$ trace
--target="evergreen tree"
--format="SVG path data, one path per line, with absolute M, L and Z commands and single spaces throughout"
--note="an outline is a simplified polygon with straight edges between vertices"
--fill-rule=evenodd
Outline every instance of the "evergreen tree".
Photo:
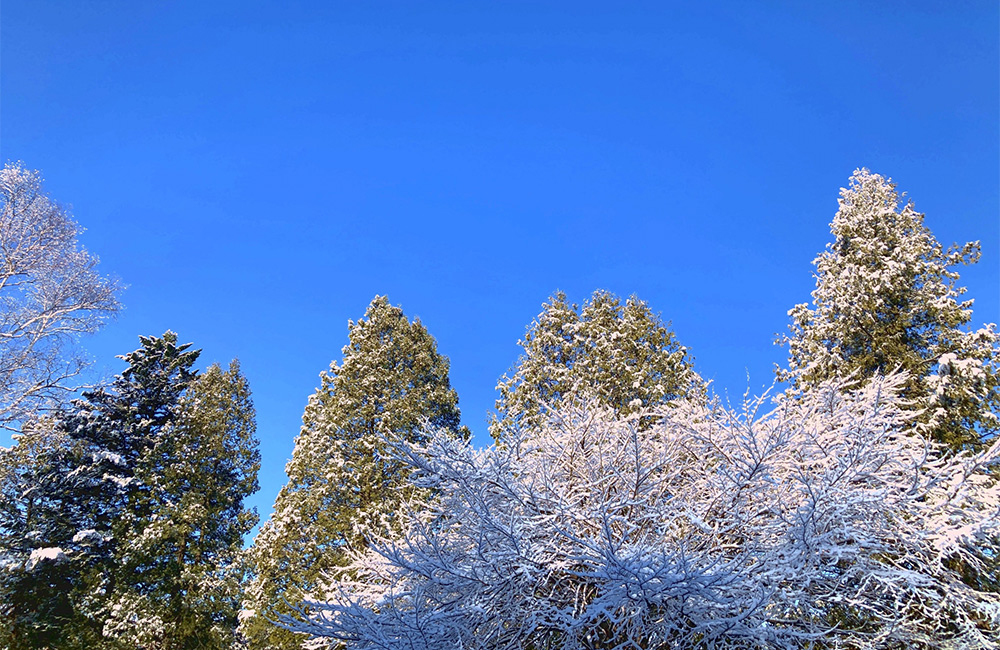
M 257 522 L 256 512 L 243 508 L 243 499 L 256 491 L 260 459 L 255 436 L 255 414 L 247 382 L 235 360 L 225 372 L 216 364 L 192 381 L 177 403 L 175 419 L 156 434 L 137 466 L 136 481 L 149 489 L 141 491 L 119 519 L 119 555 L 115 558 L 116 586 L 110 599 L 106 634 L 134 645 L 165 650 L 228 649 L 234 645 L 241 585 L 240 562 L 242 538 Z
M 226 373 L 214 365 L 200 378 L 192 368 L 199 353 L 177 343 L 177 336 L 169 331 L 161 338 L 141 337 L 142 347 L 122 358 L 130 365 L 108 388 L 87 393 L 44 439 L 34 432 L 1 459 L 2 473 L 0 533 L 20 531 L 24 539 L 12 574 L 21 577 L 9 605 L 30 630 L 31 620 L 42 620 L 48 640 L 37 635 L 25 648 L 139 647 L 160 650 L 232 647 L 237 620 L 242 537 L 255 524 L 256 516 L 242 507 L 242 499 L 255 490 L 259 458 L 254 437 L 254 413 L 247 384 L 235 362 Z M 28 498 L 6 499 L 25 483 L 34 484 Z M 25 453 L 44 445 L 43 451 L 30 460 Z
M 22 612 L 26 621 L 32 616 L 46 620 L 56 647 L 76 647 L 65 640 L 73 636 L 101 638 L 103 646 L 114 646 L 113 638 L 103 639 L 105 622 L 111 618 L 110 603 L 121 592 L 120 580 L 129 578 L 119 563 L 128 554 L 124 540 L 135 535 L 126 520 L 137 522 L 149 521 L 154 513 L 138 510 L 151 486 L 142 481 L 141 468 L 155 439 L 175 420 L 180 395 L 195 375 L 190 368 L 199 354 L 176 345 L 176 336 L 168 332 L 162 339 L 141 337 L 142 348 L 122 357 L 130 365 L 109 387 L 88 392 L 55 422 L 55 428 L 42 440 L 34 430 L 13 451 L 31 440 L 31 447 L 40 452 L 32 459 L 19 452 L 8 475 L 35 483 L 31 499 L 14 500 L 11 510 L 25 513 L 22 528 L 34 553 L 47 553 L 50 558 L 40 563 L 22 555 L 19 565 L 27 574 L 38 574 L 42 578 L 60 571 L 63 582 L 52 584 L 45 597 L 24 589 L 12 598 L 12 607 Z M 48 615 L 56 606 L 60 616 Z
M 72 443 L 52 418 L 27 422 L 11 448 L 0 448 L 0 647 L 15 650 L 42 648 L 80 649 L 91 647 L 100 642 L 100 626 L 80 613 L 75 605 L 92 575 L 91 557 L 103 541 L 99 536 L 80 532 L 82 500 L 72 498 L 76 487 L 72 469 Z
M 368 534 L 392 530 L 410 490 L 402 465 L 387 454 L 381 435 L 390 434 L 414 443 L 424 439 L 428 426 L 467 438 L 470 432 L 461 425 L 457 393 L 449 386 L 448 359 L 437 352 L 436 343 L 419 320 L 409 321 L 400 308 L 389 304 L 387 297 L 376 296 L 359 322 L 349 322 L 349 344 L 343 348 L 343 361 L 321 375 L 321 386 L 309 399 L 291 459 L 286 468 L 289 479 L 276 498 L 273 516 L 262 528 L 249 553 L 253 576 L 248 592 L 241 629 L 253 649 L 300 648 L 301 637 L 273 625 L 269 619 L 285 613 L 307 595 L 323 590 L 324 573 L 347 562 L 349 551 L 363 548 Z
M 644 301 L 632 295 L 623 306 L 620 299 L 607 291 L 597 290 L 581 308 L 568 304 L 564 293 L 558 292 L 552 296 L 519 344 L 525 351 L 512 375 L 504 375 L 498 386 L 500 393 L 496 406 L 498 412 L 491 429 L 495 438 L 514 427 L 537 427 L 543 424 L 546 413 L 568 399 L 582 398 L 591 399 L 623 416 L 687 396 L 695 398 L 705 395 L 706 385 L 693 369 L 693 360 L 671 331 Z
M 972 300 L 961 300 L 966 289 L 957 286 L 956 265 L 976 263 L 980 254 L 978 241 L 944 250 L 909 201 L 905 203 L 891 180 L 861 168 L 852 175 L 849 187 L 841 190 L 838 210 L 830 227 L 835 240 L 814 260 L 817 281 L 811 306 L 799 303 L 791 311 L 791 335 L 783 338 L 789 347 L 789 368 L 778 373 L 800 390 L 834 377 L 854 376 L 861 380 L 901 369 L 910 374 L 903 394 L 921 414 L 917 420 L 920 431 L 956 449 L 977 444 L 995 434 L 1000 424 L 995 414 L 1000 410 L 1000 365 L 994 324 L 970 331 Z

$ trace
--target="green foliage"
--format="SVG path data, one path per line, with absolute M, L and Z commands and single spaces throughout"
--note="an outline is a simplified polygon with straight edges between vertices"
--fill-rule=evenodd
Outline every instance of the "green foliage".
M 683 396 L 704 397 L 706 389 L 704 382 L 693 369 L 693 360 L 684 347 L 680 346 L 671 330 L 643 301 L 632 295 L 623 306 L 619 298 L 608 292 L 598 290 L 581 308 L 567 303 L 565 293 L 556 292 L 519 342 L 524 351 L 513 374 L 502 378 L 498 386 L 497 416 L 491 428 L 494 438 L 513 427 L 536 427 L 542 424 L 547 410 L 557 408 L 565 399 L 590 398 L 622 415 L 670 402 Z
M 243 508 L 243 499 L 256 491 L 260 459 L 255 436 L 255 415 L 248 384 L 235 360 L 225 372 L 216 364 L 191 382 L 177 404 L 175 419 L 157 435 L 138 465 L 137 482 L 145 487 L 118 520 L 119 555 L 115 559 L 116 578 L 106 630 L 113 636 L 133 643 L 171 650 L 210 648 L 225 649 L 233 645 L 238 612 L 242 576 L 239 570 L 242 538 L 258 521 L 255 512 Z
M 33 426 L 14 448 L 0 455 L 0 533 L 22 546 L 3 553 L 17 582 L 4 592 L 14 622 L 0 627 L 11 648 L 140 647 L 161 650 L 233 647 L 242 576 L 238 571 L 243 536 L 255 525 L 256 515 L 242 508 L 243 498 L 256 490 L 259 460 L 250 390 L 235 361 L 226 372 L 215 365 L 199 378 L 192 367 L 199 353 L 177 343 L 176 335 L 168 331 L 162 338 L 141 337 L 142 348 L 123 357 L 130 365 L 109 388 L 90 392 L 74 405 L 74 410 L 54 424 L 44 421 Z M 38 562 L 31 553 L 42 549 L 50 559 Z
M 838 211 L 830 227 L 835 240 L 815 260 L 817 284 L 812 294 L 813 306 L 798 304 L 791 311 L 791 334 L 782 340 L 789 345 L 789 368 L 778 373 L 800 390 L 835 376 L 855 376 L 861 379 L 901 369 L 911 374 L 904 394 L 921 413 L 917 421 L 921 431 L 956 449 L 976 445 L 995 434 L 1000 424 L 995 414 L 1000 408 L 1000 373 L 996 333 L 993 324 L 971 332 L 972 300 L 960 300 L 966 289 L 955 285 L 960 276 L 952 267 L 979 261 L 979 243 L 974 242 L 944 250 L 909 202 L 904 204 L 892 181 L 862 168 L 852 175 L 849 188 L 842 189 Z
M 254 576 L 247 593 L 245 620 L 240 628 L 252 648 L 299 648 L 302 638 L 275 626 L 267 619 L 288 611 L 306 594 L 321 590 L 325 572 L 345 564 L 349 551 L 363 548 L 370 533 L 395 529 L 399 509 L 408 501 L 409 489 L 402 466 L 389 458 L 378 434 L 385 431 L 408 441 L 421 441 L 428 427 L 441 428 L 467 438 L 470 432 L 461 425 L 457 393 L 450 387 L 448 359 L 437 352 L 436 344 L 419 320 L 409 321 L 399 307 L 391 306 L 386 297 L 376 296 L 361 321 L 349 323 L 349 344 L 343 348 L 343 361 L 321 375 L 321 386 L 309 399 L 291 461 L 285 466 L 289 479 L 277 497 L 272 518 L 263 526 L 248 555 Z
M 88 560 L 88 547 L 93 540 L 74 538 L 80 518 L 80 502 L 67 497 L 67 489 L 73 485 L 69 475 L 72 465 L 68 464 L 72 443 L 50 418 L 26 423 L 11 449 L 0 448 L 0 647 L 16 650 L 35 648 L 86 648 L 100 638 L 100 626 L 80 614 L 75 604 L 93 576 Z M 47 551 L 52 553 L 47 560 L 43 554 Z

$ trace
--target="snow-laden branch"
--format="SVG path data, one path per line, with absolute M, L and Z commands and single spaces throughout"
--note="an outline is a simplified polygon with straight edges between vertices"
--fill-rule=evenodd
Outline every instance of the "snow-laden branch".
M 976 455 L 952 455 L 922 438 L 905 433 L 912 416 L 897 394 L 907 377 L 895 374 L 854 390 L 829 382 L 796 398 L 777 398 L 771 411 L 760 415 L 761 400 L 747 405 L 743 415 L 690 403 L 618 419 L 608 411 L 562 408 L 543 428 L 510 432 L 502 446 L 479 451 L 448 433 L 433 434 L 424 447 L 389 441 L 411 468 L 418 495 L 405 514 L 406 534 L 398 539 L 377 539 L 294 616 L 282 616 L 280 624 L 311 636 L 311 647 L 386 648 L 805 648 L 819 640 L 826 647 L 922 647 L 995 648 L 1000 622 L 1000 598 L 968 587 L 952 567 L 982 568 L 982 560 L 997 552 L 1000 488 L 991 474 L 1000 446 Z M 639 427 L 637 418 L 659 417 L 657 425 Z
M 18 422 L 35 417 L 53 402 L 59 403 L 74 387 L 70 380 L 83 369 L 86 359 L 71 346 L 81 334 L 94 332 L 120 308 L 117 299 L 119 284 L 100 275 L 97 270 L 98 259 L 77 245 L 77 237 L 81 230 L 66 210 L 49 199 L 42 191 L 40 173 L 26 170 L 19 164 L 9 164 L 0 171 L 0 427 L 11 428 Z

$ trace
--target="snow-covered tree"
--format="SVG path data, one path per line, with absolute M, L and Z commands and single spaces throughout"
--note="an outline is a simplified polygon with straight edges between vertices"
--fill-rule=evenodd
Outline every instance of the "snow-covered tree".
M 497 416 L 491 428 L 494 437 L 516 425 L 524 427 L 539 426 L 546 418 L 546 408 L 556 408 L 567 399 L 592 399 L 622 415 L 689 396 L 705 394 L 705 383 L 693 370 L 693 360 L 669 328 L 645 302 L 632 295 L 623 306 L 617 296 L 598 289 L 582 307 L 567 303 L 565 294 L 559 291 L 551 297 L 519 343 L 524 352 L 512 374 L 504 376 L 498 385 Z
M 689 401 L 623 416 L 569 404 L 553 411 L 545 425 L 508 431 L 504 443 L 480 452 L 447 431 L 418 444 L 386 437 L 412 468 L 410 500 L 403 513 L 404 537 L 381 536 L 340 571 L 331 574 L 315 599 L 281 620 L 284 625 L 310 637 L 307 648 L 380 649 L 695 649 L 941 648 L 996 649 L 1000 632 L 1000 597 L 970 588 L 951 567 L 953 562 L 981 562 L 973 546 L 991 541 L 1000 525 L 1000 486 L 988 468 L 1000 458 L 1000 446 L 953 455 L 941 444 L 911 433 L 909 407 L 900 395 L 910 379 L 898 373 L 851 389 L 834 379 L 792 398 L 780 397 L 768 413 L 763 399 L 748 403 L 740 414 Z M 658 416 L 653 426 L 638 426 L 641 416 Z
M 33 563 L 31 556 L 21 553 L 13 567 L 30 574 L 39 566 L 56 565 L 71 557 L 77 566 L 68 578 L 73 617 L 58 621 L 56 639 L 65 636 L 67 629 L 89 628 L 102 640 L 111 600 L 121 594 L 120 576 L 129 580 L 120 567 L 125 541 L 136 533 L 123 523 L 127 517 L 138 522 L 151 520 L 153 512 L 137 510 L 152 487 L 141 480 L 141 468 L 158 435 L 169 432 L 178 412 L 179 397 L 195 377 L 191 367 L 199 354 L 176 344 L 176 335 L 168 332 L 163 338 L 141 337 L 142 348 L 122 357 L 130 366 L 108 387 L 88 392 L 56 421 L 56 434 L 61 434 L 62 440 L 49 437 L 55 444 L 30 464 L 20 463 L 21 470 L 37 480 L 37 490 L 47 507 L 43 511 L 30 501 L 14 501 L 13 508 L 33 511 L 29 534 L 42 527 L 46 531 L 31 544 L 37 549 L 59 551 L 46 564 Z M 15 599 L 15 607 L 26 612 L 41 612 L 52 604 L 25 594 Z M 33 434 L 18 441 L 15 450 L 34 438 Z M 88 548 L 78 548 L 80 541 L 88 542 Z
M 177 343 L 177 336 L 169 331 L 162 337 L 141 337 L 142 348 L 122 357 L 130 365 L 109 387 L 88 392 L 50 429 L 39 429 L 40 421 L 31 426 L 15 447 L 0 456 L 0 535 L 24 539 L 3 557 L 17 590 L 10 592 L 9 606 L 26 625 L 12 626 L 11 637 L 31 629 L 32 620 L 42 620 L 53 641 L 30 648 L 140 647 L 158 650 L 232 647 L 237 623 L 242 537 L 255 524 L 255 514 L 244 509 L 241 501 L 255 490 L 259 457 L 254 436 L 254 412 L 246 381 L 235 362 L 227 372 L 214 365 L 200 378 L 192 368 L 199 353 Z M 36 588 L 47 579 L 50 588 Z
M 9 448 L 0 448 L 0 647 L 15 650 L 42 648 L 87 648 L 100 643 L 100 624 L 82 615 L 76 604 L 87 589 L 93 585 L 94 567 L 90 558 L 104 540 L 98 536 L 81 533 L 83 500 L 74 497 L 77 485 L 72 474 L 72 442 L 52 418 L 30 420 L 15 437 L 16 444 Z
M 97 270 L 98 259 L 79 246 L 77 238 L 82 230 L 65 208 L 52 201 L 42 190 L 40 172 L 26 170 L 21 163 L 8 163 L 0 172 L 0 428 L 18 429 L 20 424 L 64 401 L 74 387 L 72 380 L 85 365 L 86 358 L 72 346 L 81 334 L 94 332 L 119 309 L 117 283 L 100 275 Z
M 924 217 L 898 192 L 891 180 L 862 168 L 852 175 L 849 187 L 841 190 L 838 210 L 830 227 L 835 240 L 816 259 L 816 288 L 812 294 L 812 305 L 798 304 L 789 313 L 793 321 L 790 336 L 783 338 L 789 347 L 789 364 L 778 376 L 792 381 L 796 387 L 815 385 L 833 377 L 855 376 L 861 378 L 902 369 L 910 374 L 904 393 L 921 412 L 917 427 L 955 449 L 978 444 L 1000 430 L 996 414 L 1000 408 L 1000 356 L 994 324 L 971 331 L 972 300 L 962 300 L 965 289 L 957 285 L 956 265 L 977 262 L 980 252 L 978 241 L 945 250 L 923 223 Z
M 243 500 L 256 491 L 260 459 L 255 432 L 255 414 L 247 382 L 235 360 L 225 372 L 216 364 L 191 382 L 177 404 L 175 419 L 154 434 L 144 454 L 138 458 L 134 479 L 142 488 L 116 522 L 118 544 L 115 559 L 115 585 L 108 602 L 104 634 L 130 646 L 166 650 L 208 649 L 227 650 L 234 645 L 240 603 L 242 538 L 257 522 L 256 513 L 243 507 Z
M 106 547 L 105 564 L 110 572 L 124 551 L 123 546 L 154 514 L 152 471 L 156 462 L 153 452 L 159 441 L 173 435 L 181 412 L 181 398 L 196 377 L 194 365 L 201 351 L 188 349 L 190 344 L 178 345 L 176 334 L 168 331 L 161 337 L 140 336 L 141 348 L 120 357 L 129 365 L 109 386 L 84 393 L 84 398 L 74 402 L 73 409 L 64 416 L 61 426 L 75 443 L 74 473 L 79 490 L 87 494 L 88 506 L 85 515 L 89 527 L 114 540 Z
M 321 375 L 321 385 L 310 398 L 303 417 L 303 425 L 286 469 L 289 479 L 277 497 L 272 517 L 264 524 L 249 553 L 253 578 L 247 591 L 241 630 L 253 649 L 298 648 L 302 638 L 270 622 L 314 589 L 322 572 L 345 563 L 349 551 L 364 547 L 366 535 L 397 528 L 399 505 L 408 497 L 409 489 L 401 463 L 387 455 L 382 436 L 390 434 L 414 441 L 423 440 L 428 424 L 458 438 L 468 438 L 468 430 L 461 425 L 457 393 L 450 387 L 448 359 L 437 352 L 435 341 L 419 320 L 409 321 L 399 307 L 391 305 L 385 296 L 376 296 L 359 322 L 349 322 L 349 344 L 343 348 L 343 361 Z

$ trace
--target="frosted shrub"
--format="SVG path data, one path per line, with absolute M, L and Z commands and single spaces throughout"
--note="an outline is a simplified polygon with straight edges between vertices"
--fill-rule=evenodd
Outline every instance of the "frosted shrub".
M 740 413 L 693 404 L 617 418 L 607 411 L 563 408 L 543 428 L 507 432 L 505 445 L 479 451 L 448 432 L 437 433 L 422 447 L 396 441 L 395 450 L 414 468 L 410 478 L 419 488 L 406 513 L 406 533 L 400 539 L 378 539 L 329 582 L 325 592 L 280 623 L 309 636 L 308 647 L 387 648 L 919 648 L 924 647 L 995 648 L 1000 621 L 1000 598 L 969 588 L 949 566 L 978 566 L 983 551 L 996 554 L 1000 487 L 988 472 L 1000 453 L 997 445 L 976 455 L 946 453 L 940 445 L 904 432 L 913 414 L 898 396 L 907 376 L 893 374 L 854 389 L 828 382 L 793 399 L 749 401 Z M 657 425 L 640 429 L 637 418 L 659 416 Z

